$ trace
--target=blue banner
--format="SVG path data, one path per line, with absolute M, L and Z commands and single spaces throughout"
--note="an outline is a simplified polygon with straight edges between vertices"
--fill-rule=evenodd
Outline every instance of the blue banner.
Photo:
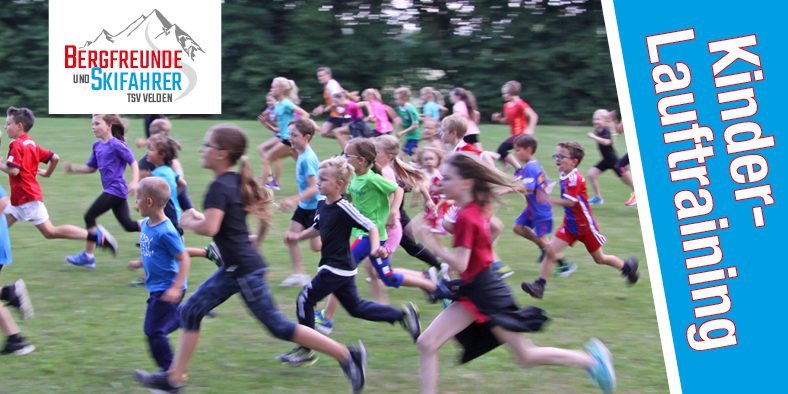
M 788 345 L 780 340 L 782 316 L 782 257 L 779 251 L 781 222 L 787 216 L 780 200 L 788 182 L 785 172 L 788 151 L 780 152 L 781 137 L 778 132 L 786 124 L 781 115 L 788 75 L 785 30 L 781 27 L 788 3 L 776 2 L 752 4 L 730 1 L 686 1 L 669 0 L 657 2 L 605 1 L 606 19 L 629 148 L 637 183 L 636 187 L 671 391 L 688 393 L 773 392 L 782 386 L 786 362 L 780 360 Z

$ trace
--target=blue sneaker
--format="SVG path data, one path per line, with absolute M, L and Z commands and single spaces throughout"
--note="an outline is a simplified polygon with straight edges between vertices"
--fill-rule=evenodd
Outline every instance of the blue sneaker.
M 598 196 L 595 196 L 587 201 L 590 204 L 600 204 L 600 205 L 604 203 L 604 199 L 602 197 Z
M 588 369 L 589 377 L 597 383 L 603 393 L 608 394 L 612 393 L 616 385 L 616 377 L 613 365 L 611 352 L 602 342 L 592 337 L 586 345 L 586 349 L 594 360 L 594 365 Z
M 91 270 L 95 269 L 95 256 L 89 257 L 85 251 L 78 254 L 66 257 L 66 261 L 70 264 L 81 267 L 87 268 Z
M 334 321 L 326 318 L 325 313 L 325 309 L 314 312 L 315 320 L 315 329 L 319 332 L 325 335 L 329 335 L 332 332 L 333 328 Z

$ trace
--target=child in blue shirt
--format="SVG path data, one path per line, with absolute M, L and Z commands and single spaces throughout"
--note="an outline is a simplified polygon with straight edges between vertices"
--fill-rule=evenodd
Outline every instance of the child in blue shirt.
M 168 334 L 179 328 L 178 306 L 182 299 L 187 285 L 187 278 L 190 266 L 190 260 L 180 235 L 173 224 L 165 215 L 164 208 L 171 196 L 170 188 L 165 180 L 157 177 L 149 177 L 140 181 L 138 189 L 137 207 L 144 218 L 141 225 L 140 243 L 141 263 L 145 271 L 145 287 L 150 292 L 144 325 L 144 329 L 152 356 L 162 371 L 167 371 L 172 363 L 173 355 L 167 338 Z
M 517 178 L 521 183 L 513 189 L 526 195 L 527 205 L 520 216 L 516 219 L 512 230 L 517 234 L 533 242 L 541 249 L 542 253 L 538 260 L 540 263 L 544 255 L 545 251 L 549 246 L 549 240 L 548 236 L 552 231 L 552 206 L 549 199 L 550 184 L 538 160 L 534 157 L 538 146 L 538 140 L 531 134 L 522 134 L 513 141 L 516 157 L 521 162 L 526 164 L 515 172 Z M 561 259 L 557 259 L 559 265 L 555 273 L 562 277 L 567 277 L 576 270 L 576 266 Z M 511 189 L 502 189 L 501 194 L 511 191 Z

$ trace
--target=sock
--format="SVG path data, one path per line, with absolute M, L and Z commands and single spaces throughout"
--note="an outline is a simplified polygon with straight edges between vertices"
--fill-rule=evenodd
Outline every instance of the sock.
M 86 251 L 84 252 L 87 257 L 92 258 L 95 256 L 91 253 L 89 253 Z
M 21 336 L 18 332 L 17 334 L 13 334 L 8 336 L 7 339 L 9 343 L 17 343 L 21 342 L 23 338 Z
M 535 282 L 535 284 L 539 284 L 543 286 L 547 285 L 546 284 L 546 279 L 542 278 L 538 278 Z
M 0 289 L 0 300 L 6 301 L 10 301 L 11 295 L 12 286 L 5 286 L 1 288 Z
M 89 232 L 86 239 L 89 241 L 98 242 L 97 232 Z

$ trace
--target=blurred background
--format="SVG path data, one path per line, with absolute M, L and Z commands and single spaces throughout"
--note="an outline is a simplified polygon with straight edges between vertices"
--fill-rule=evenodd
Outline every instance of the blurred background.
M 398 86 L 409 86 L 415 91 L 424 86 L 437 87 L 445 93 L 456 85 L 471 90 L 476 96 L 483 122 L 501 108 L 500 87 L 507 79 L 519 80 L 523 86 L 521 97 L 531 104 L 540 116 L 540 124 L 588 124 L 591 112 L 597 108 L 615 109 L 618 105 L 601 5 L 598 0 L 486 0 L 426 1 L 226 0 L 222 5 L 223 42 L 223 118 L 248 118 L 256 116 L 265 104 L 265 96 L 274 77 L 284 76 L 298 83 L 303 107 L 311 109 L 322 102 L 322 86 L 315 80 L 315 70 L 320 65 L 332 67 L 335 78 L 349 91 L 380 88 L 385 101 L 392 102 L 391 91 Z M 47 112 L 48 3 L 43 0 L 5 0 L 0 8 L 0 107 L 27 106 L 39 115 Z

